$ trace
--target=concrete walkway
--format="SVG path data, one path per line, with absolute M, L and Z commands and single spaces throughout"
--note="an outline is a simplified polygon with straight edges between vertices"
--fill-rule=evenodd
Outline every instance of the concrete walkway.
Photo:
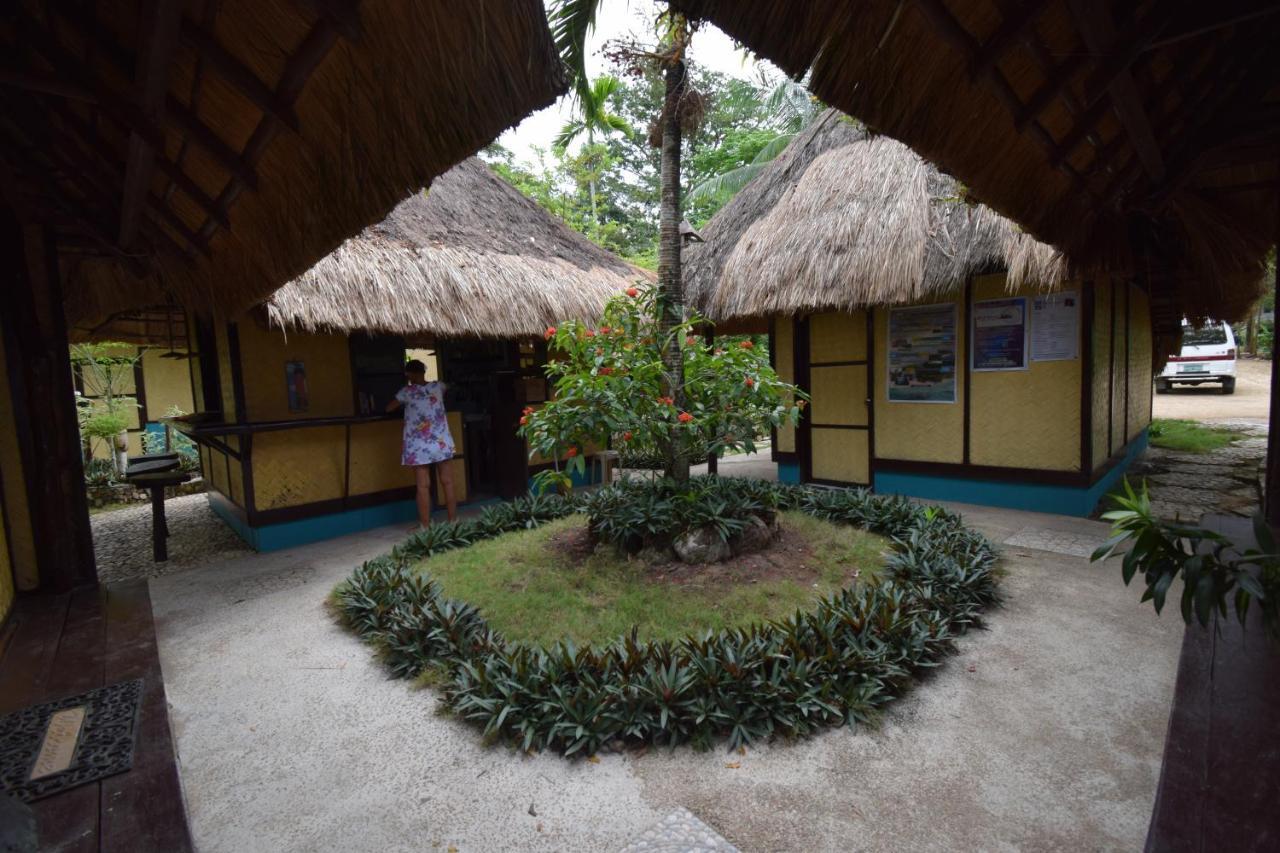
M 387 529 L 274 554 L 243 557 L 151 581 L 161 655 L 194 837 L 202 851 L 619 850 L 679 808 L 686 808 L 743 851 L 816 850 L 1139 849 L 1151 815 L 1182 629 L 1175 612 L 1159 618 L 1120 582 L 1118 566 L 1092 566 L 1080 555 L 1105 537 L 1106 527 L 1093 521 L 959 506 L 974 525 L 1005 544 L 1005 605 L 991 613 L 988 626 L 960 641 L 960 652 L 889 710 L 878 730 L 835 730 L 801 743 L 764 745 L 743 755 L 659 750 L 572 762 L 550 755 L 526 757 L 481 745 L 474 728 L 435 713 L 431 694 L 388 679 L 367 648 L 335 624 L 323 604 L 329 591 L 361 559 L 380 553 L 404 533 Z

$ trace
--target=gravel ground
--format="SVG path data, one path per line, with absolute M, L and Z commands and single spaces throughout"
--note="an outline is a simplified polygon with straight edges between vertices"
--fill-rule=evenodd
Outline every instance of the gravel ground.
M 1217 421 L 1243 419 L 1267 419 L 1269 415 L 1271 361 L 1257 359 L 1238 359 L 1237 364 L 1237 381 L 1235 393 L 1231 395 L 1222 394 L 1218 385 L 1187 386 L 1176 387 L 1166 394 L 1155 394 L 1153 404 L 1153 418 L 1177 418 L 1204 421 Z
M 149 503 L 93 514 L 91 521 L 99 579 L 106 583 L 141 577 L 156 577 L 211 562 L 252 553 L 251 549 L 210 509 L 207 496 L 200 494 L 166 500 L 166 518 L 170 533 L 168 544 L 169 560 L 158 564 L 152 560 L 152 511 Z
M 1213 425 L 1240 431 L 1245 437 L 1231 445 L 1209 453 L 1198 454 L 1151 447 L 1131 467 L 1128 476 L 1135 484 L 1143 478 L 1147 481 L 1153 508 L 1158 516 L 1165 519 L 1196 523 L 1206 513 L 1223 513 L 1249 517 L 1258 509 L 1258 485 L 1262 478 L 1266 455 L 1267 427 L 1266 422 L 1218 420 Z

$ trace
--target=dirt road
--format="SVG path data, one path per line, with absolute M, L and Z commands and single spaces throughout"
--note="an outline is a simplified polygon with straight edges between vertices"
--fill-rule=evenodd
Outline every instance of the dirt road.
M 1155 394 L 1153 412 L 1154 418 L 1178 418 L 1202 421 L 1267 420 L 1269 412 L 1270 361 L 1241 358 L 1237 363 L 1237 380 L 1235 394 L 1223 395 L 1217 385 L 1174 387 L 1168 394 Z

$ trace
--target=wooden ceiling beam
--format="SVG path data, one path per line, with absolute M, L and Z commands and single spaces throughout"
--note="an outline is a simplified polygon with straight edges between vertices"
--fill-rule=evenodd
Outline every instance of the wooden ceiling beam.
M 1053 71 L 1046 81 L 1027 101 L 1015 117 L 1015 128 L 1019 131 L 1038 119 L 1045 109 L 1062 95 L 1072 81 L 1088 65 L 1088 57 L 1081 51 L 1071 55 Z
M 983 44 L 969 64 L 969 75 L 971 80 L 980 80 L 986 78 L 1012 46 L 1024 38 L 1024 34 L 1032 28 L 1047 4 L 1049 0 L 1029 0 L 1005 15 L 1004 19 L 994 32 Z
M 184 19 L 182 26 L 182 40 L 194 49 L 223 79 L 234 87 L 263 112 L 271 115 L 285 126 L 296 133 L 300 131 L 299 121 L 291 105 L 281 102 L 271 90 L 246 66 L 217 42 L 213 36 L 188 19 Z
M 21 89 L 28 91 L 89 102 L 95 102 L 93 95 L 81 86 L 68 82 L 54 75 L 31 70 L 0 67 L 0 85 Z
M 1280 12 L 1280 4 L 1273 3 L 1254 8 L 1225 13 L 1218 4 L 1206 4 L 1202 7 L 1197 7 L 1197 12 L 1204 8 L 1213 9 L 1207 14 L 1200 13 L 1198 21 L 1192 22 L 1170 34 L 1151 42 L 1145 50 L 1154 50 L 1233 26 L 1273 15 Z
M 301 0 L 302 5 L 306 7 L 317 17 L 330 23 L 342 37 L 351 42 L 359 42 L 363 36 L 363 29 L 358 10 L 359 0 Z
M 1165 174 L 1164 160 L 1129 68 L 1137 54 L 1133 47 L 1159 32 L 1164 23 L 1145 19 L 1137 24 L 1128 36 L 1118 38 L 1108 8 L 1098 0 L 1069 0 L 1068 5 L 1084 44 L 1096 55 L 1110 58 L 1097 69 L 1095 83 L 1100 85 L 1104 82 L 1118 116 L 1138 156 L 1153 182 L 1161 181 Z
M 150 122 L 162 127 L 170 70 L 177 47 L 182 18 L 182 4 L 163 0 L 144 0 L 139 9 L 140 24 L 134 77 L 136 106 Z M 138 225 L 154 172 L 157 150 L 135 129 L 130 135 L 126 160 L 118 242 L 126 249 L 132 245 L 137 235 Z M 163 144 L 157 149 L 163 153 Z

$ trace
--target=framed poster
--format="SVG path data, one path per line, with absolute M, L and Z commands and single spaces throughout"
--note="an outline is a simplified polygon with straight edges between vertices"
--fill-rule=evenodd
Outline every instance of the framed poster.
M 1068 291 L 1034 297 L 1032 301 L 1031 324 L 1031 361 L 1072 360 L 1078 358 L 1079 301 L 1076 292 Z
M 957 334 L 956 305 L 944 304 L 888 309 L 887 396 L 890 402 L 956 403 L 956 368 Z
M 304 361 L 288 361 L 286 365 L 286 388 L 289 408 L 289 412 L 306 412 L 309 407 L 309 396 Z
M 1026 297 L 974 301 L 972 308 L 971 335 L 971 368 L 975 371 L 994 371 L 1023 370 L 1027 368 L 1027 330 Z

